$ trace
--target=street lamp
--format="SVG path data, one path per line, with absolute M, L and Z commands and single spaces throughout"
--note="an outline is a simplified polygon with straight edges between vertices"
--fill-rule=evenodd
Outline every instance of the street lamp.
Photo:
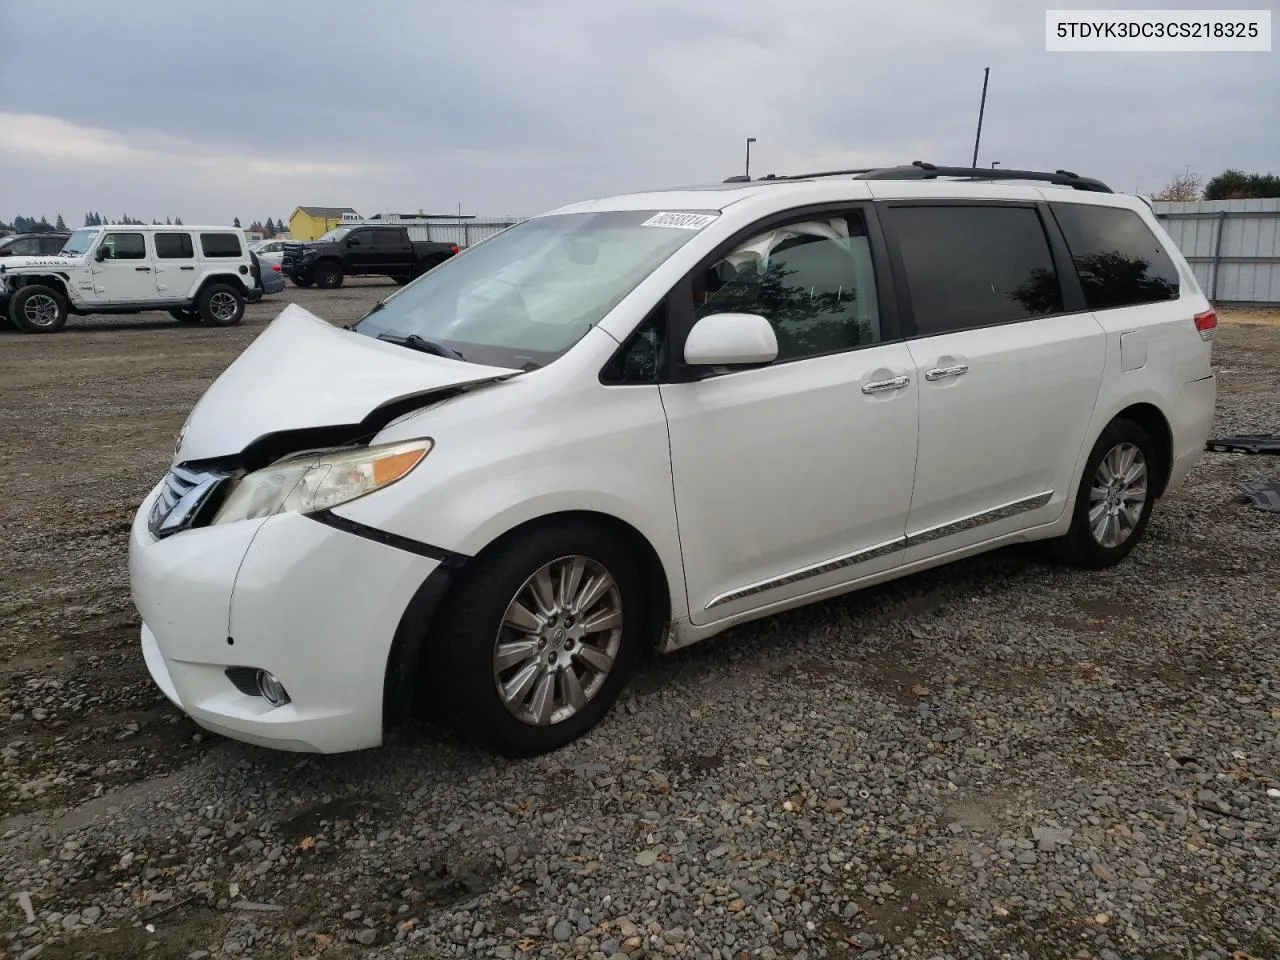
M 750 154 L 752 143 L 756 142 L 756 138 L 752 137 L 746 137 L 746 154 L 745 175 L 749 181 Z

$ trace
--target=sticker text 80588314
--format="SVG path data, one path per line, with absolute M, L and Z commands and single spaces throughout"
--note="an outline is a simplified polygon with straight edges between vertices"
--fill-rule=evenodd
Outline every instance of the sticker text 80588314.
M 716 215 L 712 214 L 669 212 L 661 212 L 644 221 L 643 226 L 665 227 L 692 230 L 700 230 L 716 219 Z

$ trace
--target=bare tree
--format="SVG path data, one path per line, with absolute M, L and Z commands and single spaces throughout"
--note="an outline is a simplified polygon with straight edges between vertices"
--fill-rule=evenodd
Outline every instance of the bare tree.
M 1191 172 L 1189 166 L 1183 174 L 1172 177 L 1162 190 L 1153 196 L 1154 200 L 1186 202 L 1200 200 L 1202 195 L 1200 175 Z

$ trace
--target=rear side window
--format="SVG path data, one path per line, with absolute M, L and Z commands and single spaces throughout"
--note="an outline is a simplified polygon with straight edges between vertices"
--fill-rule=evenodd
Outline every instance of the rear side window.
M 161 233 L 157 232 L 154 238 L 157 259 L 189 259 L 194 257 L 194 250 L 191 235 L 184 233 Z
M 200 237 L 203 256 L 213 258 L 237 258 L 241 256 L 241 249 L 240 237 L 234 233 L 202 233 Z
M 1027 319 L 1062 312 L 1062 296 L 1048 241 L 1038 212 L 1032 207 L 940 205 L 891 207 L 889 220 L 900 251 L 918 334 L 926 336 Z
M 25 238 L 13 241 L 7 248 L 8 253 L 15 255 L 35 255 L 39 254 L 39 239 L 34 238 Z
M 399 230 L 389 229 L 382 228 L 372 231 L 375 245 L 382 246 L 389 246 L 398 245 L 403 242 L 403 237 Z
M 59 253 L 65 243 L 67 238 L 63 236 L 55 236 L 51 237 L 42 238 L 41 244 L 43 253 L 48 254 L 54 254 Z
M 1175 264 L 1140 216 L 1132 210 L 1096 205 L 1053 203 L 1051 208 L 1061 227 L 1081 282 L 1088 307 L 1093 311 L 1178 299 L 1180 292 L 1180 281 Z

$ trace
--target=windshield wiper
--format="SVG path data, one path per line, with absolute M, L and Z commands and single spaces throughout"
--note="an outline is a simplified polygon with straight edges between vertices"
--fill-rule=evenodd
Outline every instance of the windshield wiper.
M 424 338 L 416 334 L 411 334 L 404 336 L 387 333 L 382 333 L 377 335 L 377 339 L 401 345 L 418 351 L 465 362 L 465 358 L 457 351 L 444 345 Z

